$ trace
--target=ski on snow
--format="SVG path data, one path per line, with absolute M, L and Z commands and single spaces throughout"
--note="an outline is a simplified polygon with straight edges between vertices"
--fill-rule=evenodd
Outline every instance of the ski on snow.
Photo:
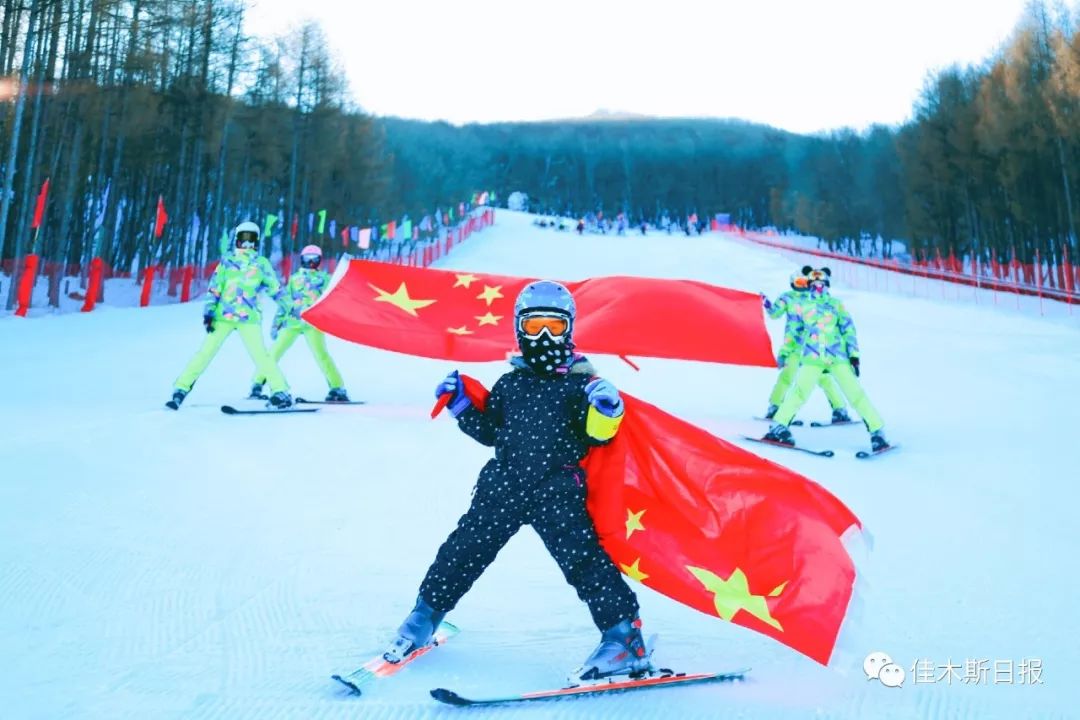
M 855 453 L 855 457 L 859 459 L 871 459 L 878 456 L 899 448 L 899 445 L 894 444 L 892 445 L 888 445 L 877 451 L 867 451 L 861 450 Z
M 769 418 L 758 416 L 753 416 L 754 421 L 755 420 L 772 423 L 776 420 Z M 804 422 L 800 419 L 796 419 L 791 421 L 790 426 L 803 426 Z
M 431 691 L 432 697 L 441 702 L 457 706 L 472 706 L 514 703 L 565 698 L 570 698 L 651 688 L 728 681 L 742 680 L 750 669 L 746 668 L 730 672 L 689 674 L 683 673 L 674 673 L 669 670 L 660 670 L 658 674 L 644 678 L 602 682 L 591 684 L 501 696 L 495 696 L 483 698 L 466 698 L 451 690 L 443 688 L 438 688 Z
M 821 422 L 813 421 L 810 423 L 810 427 L 815 428 L 820 428 L 858 424 L 862 421 L 848 419 L 850 420 L 840 421 Z
M 363 405 L 367 402 L 362 400 L 344 401 L 327 401 L 309 400 L 299 397 L 294 400 L 294 404 L 317 405 L 325 405 L 332 406 L 339 405 L 343 406 L 356 405 Z
M 746 440 L 785 449 L 794 450 L 821 457 L 834 457 L 834 450 L 817 450 L 796 445 L 790 445 L 762 438 L 758 438 L 742 435 L 741 437 Z
M 272 415 L 276 414 L 297 413 L 311 413 L 318 412 L 319 408 L 298 408 L 292 407 L 281 409 L 238 409 L 229 405 L 224 405 L 220 408 L 222 413 L 229 415 L 260 415 L 267 414 Z
M 432 644 L 427 645 L 414 651 L 405 657 L 398 663 L 392 663 L 385 660 L 382 654 L 376 655 L 358 669 L 346 675 L 331 675 L 332 679 L 344 685 L 357 694 L 362 694 L 362 688 L 372 681 L 394 675 L 415 660 L 448 641 L 452 637 L 460 632 L 456 626 L 444 620 L 435 632 Z

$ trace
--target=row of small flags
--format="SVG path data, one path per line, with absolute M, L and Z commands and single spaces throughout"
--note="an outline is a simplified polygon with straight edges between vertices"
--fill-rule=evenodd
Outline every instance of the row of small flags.
M 458 219 L 464 219 L 466 215 L 466 202 L 460 202 L 455 217 L 455 208 L 437 209 L 435 216 L 427 215 L 415 226 L 407 217 L 399 223 L 393 220 L 376 227 L 344 226 L 340 234 L 344 247 L 348 248 L 350 243 L 362 250 L 370 248 L 372 242 L 380 239 L 401 240 L 418 240 L 421 232 L 433 232 L 442 226 L 447 228 Z M 46 178 L 37 196 L 31 225 L 34 235 L 19 282 L 17 316 L 26 316 L 39 259 L 36 253 L 37 240 L 47 203 L 50 179 Z M 153 228 L 153 238 L 158 239 L 162 236 L 169 217 L 166 210 L 163 195 L 158 195 Z M 105 189 L 94 224 L 94 244 L 95 256 L 104 222 L 105 208 L 111 184 L 110 182 Z M 313 233 L 316 217 L 318 218 L 318 235 L 323 236 L 327 229 L 327 210 L 323 209 L 308 216 L 308 230 Z M 482 206 L 495 202 L 495 192 L 486 191 L 472 194 L 471 206 Z M 263 237 L 270 237 L 280 218 L 274 214 L 268 214 L 264 222 Z M 293 239 L 297 237 L 299 218 L 295 213 L 290 231 Z M 338 237 L 336 221 L 331 219 L 329 223 L 330 236 Z M 228 242 L 228 230 L 223 230 L 222 251 L 226 250 Z
M 466 203 L 458 203 L 456 218 L 454 208 L 438 209 L 435 216 L 426 215 L 416 226 L 407 218 L 399 222 L 393 221 L 374 227 L 345 226 L 340 233 L 344 246 L 348 247 L 350 243 L 362 249 L 368 249 L 372 242 L 380 239 L 403 240 L 418 240 L 421 232 L 434 232 L 440 225 L 445 227 L 466 215 Z M 31 228 L 36 234 L 40 228 L 46 205 L 50 182 L 46 177 L 37 197 Z M 154 239 L 158 239 L 162 236 L 169 217 L 166 211 L 163 195 L 158 195 L 153 232 Z M 316 217 L 318 221 L 318 235 L 323 236 L 327 229 L 327 210 L 323 209 L 308 215 L 308 232 L 314 232 Z M 495 201 L 494 192 L 473 193 L 471 202 L 472 206 L 482 206 Z M 277 214 L 268 214 L 264 221 L 263 237 L 269 237 L 281 219 Z M 290 231 L 291 238 L 295 240 L 299 227 L 299 217 L 295 213 Z M 336 220 L 330 219 L 329 224 L 329 233 L 333 238 L 338 236 Z M 108 197 L 109 187 L 107 185 L 104 197 Z M 99 222 L 103 224 L 104 207 Z
M 308 231 L 323 236 L 329 231 L 330 237 L 341 237 L 343 247 L 355 246 L 362 250 L 370 248 L 372 242 L 382 239 L 397 240 L 419 240 L 421 232 L 434 232 L 439 227 L 448 227 L 457 220 L 466 216 L 466 204 L 462 201 L 455 210 L 452 206 L 444 211 L 438 209 L 435 215 L 425 215 L 419 223 L 414 224 L 411 219 L 405 218 L 400 221 L 392 220 L 379 226 L 367 227 L 344 225 L 339 234 L 336 221 L 332 219 L 327 224 L 327 212 L 325 209 L 308 214 Z M 266 216 L 263 227 L 263 238 L 271 237 L 281 220 L 279 215 L 271 213 Z M 494 199 L 494 192 L 474 193 L 472 204 L 478 206 L 486 205 Z M 294 214 L 293 220 L 290 230 L 290 238 L 295 239 L 298 233 L 299 216 Z M 227 242 L 227 233 L 224 241 Z

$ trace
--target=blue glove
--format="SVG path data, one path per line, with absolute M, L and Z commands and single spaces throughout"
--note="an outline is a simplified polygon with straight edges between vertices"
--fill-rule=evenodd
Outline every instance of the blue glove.
M 613 418 L 620 416 L 623 412 L 623 402 L 616 388 L 608 381 L 600 378 L 596 378 L 588 383 L 584 389 L 589 403 L 605 416 Z
M 768 297 L 761 292 L 760 297 L 761 297 L 763 306 L 766 311 L 770 311 L 772 307 L 772 304 Z
M 463 384 L 460 380 L 459 372 L 455 370 L 449 374 L 444 379 L 437 387 L 435 391 L 436 398 L 440 398 L 447 393 L 451 393 L 451 398 L 447 406 L 452 416 L 456 418 L 470 406 L 471 402 L 465 394 Z
M 206 314 L 203 318 L 203 323 L 205 327 L 207 333 L 212 333 L 214 329 L 213 325 L 215 319 L 213 314 Z

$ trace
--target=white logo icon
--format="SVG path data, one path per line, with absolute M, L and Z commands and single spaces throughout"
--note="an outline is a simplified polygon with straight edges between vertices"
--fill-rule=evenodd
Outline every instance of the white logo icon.
M 880 679 L 880 671 L 885 666 L 893 663 L 891 657 L 887 654 L 883 652 L 871 652 L 864 661 L 863 667 L 868 679 Z
M 879 675 L 880 682 L 887 687 L 901 687 L 905 679 L 906 675 L 904 668 L 899 665 L 894 663 L 890 663 L 881 668 Z
M 879 651 L 870 653 L 864 660 L 863 668 L 868 680 L 877 679 L 885 686 L 894 688 L 902 686 L 906 676 L 904 668 L 894 662 L 888 654 Z

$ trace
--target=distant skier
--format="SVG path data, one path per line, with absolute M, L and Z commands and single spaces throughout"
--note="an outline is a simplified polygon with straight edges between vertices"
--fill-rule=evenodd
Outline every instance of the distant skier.
M 311 307 L 329 286 L 330 274 L 319 269 L 322 258 L 322 251 L 318 246 L 310 245 L 303 248 L 300 255 L 301 267 L 295 271 L 275 298 L 278 302 L 279 308 L 272 325 L 271 337 L 275 342 L 271 350 L 272 359 L 277 363 L 299 336 L 303 335 L 319 368 L 322 372 L 330 388 L 325 400 L 331 402 L 349 402 L 341 375 L 328 352 L 324 333 L 301 318 L 302 312 Z M 263 390 L 266 376 L 257 371 L 249 397 L 256 399 L 264 399 Z
M 855 327 L 851 317 L 840 301 L 829 294 L 830 272 L 827 267 L 809 272 L 810 295 L 795 316 L 799 326 L 801 352 L 800 365 L 795 377 L 794 384 L 774 416 L 774 423 L 763 439 L 793 446 L 794 442 L 788 427 L 791 421 L 819 383 L 822 374 L 826 372 L 833 376 L 848 401 L 859 414 L 871 435 L 872 450 L 877 451 L 889 446 L 883 431 L 884 422 L 864 391 L 858 379 L 860 363 Z
M 448 408 L 462 430 L 482 444 L 494 447 L 495 456 L 481 470 L 469 509 L 439 550 L 420 587 L 417 602 L 383 657 L 398 663 L 411 652 L 430 643 L 434 631 L 522 525 L 531 524 L 588 610 L 602 634 L 600 645 L 571 676 L 571 683 L 641 672 L 652 667 L 641 631 L 637 598 L 601 545 L 586 506 L 586 478 L 579 464 L 591 446 L 604 445 L 615 436 L 623 417 L 623 401 L 612 383 L 596 377 L 591 363 L 573 351 L 574 301 L 567 288 L 548 280 L 527 285 L 515 300 L 515 334 L 521 353 L 510 361 L 513 368 L 495 383 L 481 412 L 466 395 L 457 371 L 452 372 L 436 387 L 436 396 L 451 395 Z
M 585 227 L 585 223 L 584 219 L 580 219 L 577 224 L 576 229 L 579 235 L 583 235 Z
M 261 232 L 254 222 L 242 222 L 233 231 L 233 249 L 222 257 L 210 280 L 203 316 L 203 323 L 208 334 L 202 346 L 175 381 L 172 399 L 167 405 L 174 409 L 178 408 L 225 341 L 234 331 L 238 332 L 259 374 L 269 380 L 271 392 L 268 405 L 279 410 L 293 405 L 286 380 L 264 345 L 258 296 L 262 291 L 275 296 L 281 287 L 268 260 L 257 253 Z
M 765 419 L 773 419 L 790 388 L 798 369 L 801 352 L 799 341 L 799 318 L 802 311 L 802 303 L 807 297 L 809 289 L 809 274 L 813 269 L 809 266 L 804 266 L 801 271 L 793 272 L 790 278 L 790 289 L 779 296 L 774 303 L 762 294 L 764 309 L 772 319 L 786 316 L 783 342 L 777 356 L 777 361 L 780 372 L 769 398 L 769 406 L 765 415 Z M 832 409 L 832 422 L 850 422 L 843 395 L 830 374 L 823 373 L 818 384 L 824 392 Z

